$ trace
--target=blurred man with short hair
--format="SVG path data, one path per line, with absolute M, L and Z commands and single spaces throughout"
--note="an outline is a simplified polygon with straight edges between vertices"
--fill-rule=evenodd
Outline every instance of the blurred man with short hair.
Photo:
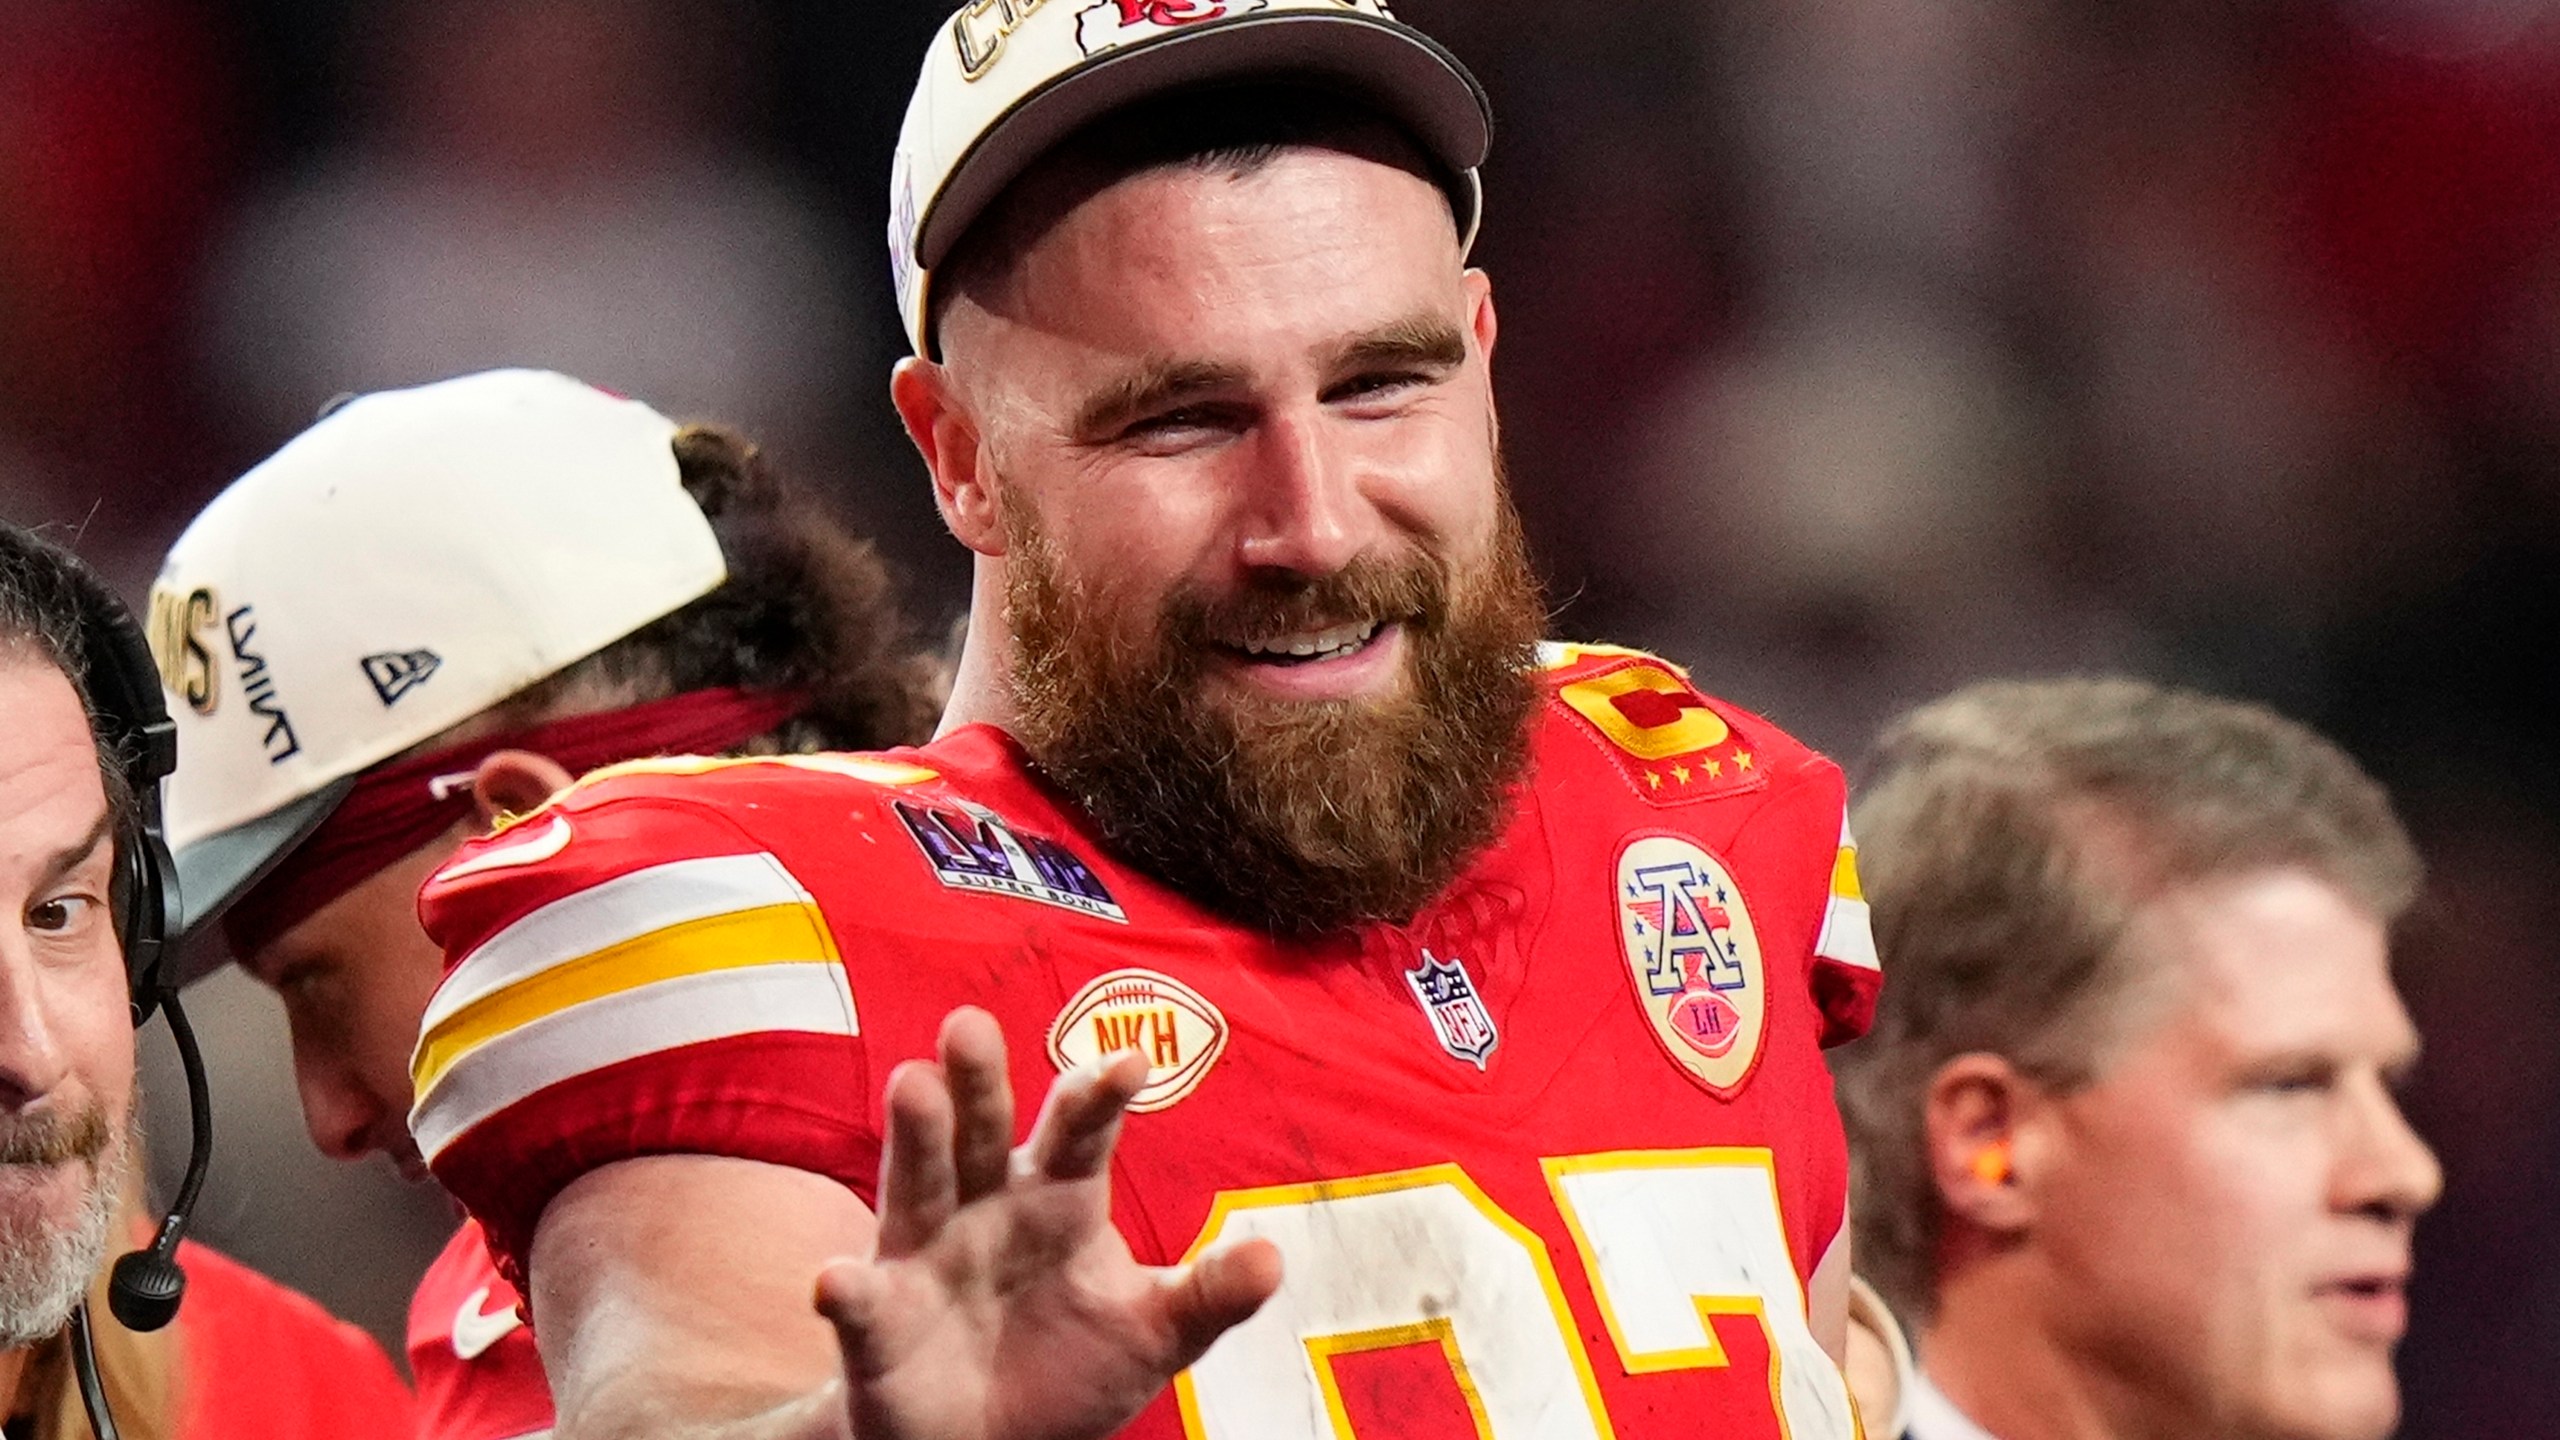
M 1843 1055 L 1841 1094 L 1855 1153 L 1858 1260 L 1917 1329 L 1922 1373 L 1909 1432 L 1920 1440 L 2132 1440 L 2136 1437 L 2381 1440 L 2399 1416 L 2391 1353 L 2403 1331 L 2413 1223 L 2438 1195 L 2441 1173 L 2393 1099 L 2419 1048 L 2389 974 L 2389 930 L 2418 893 L 2420 864 L 2383 791 L 2329 741 L 2261 709 L 2126 680 L 1981 684 L 1909 714 L 1888 729 L 1855 816 L 1876 937 L 1897 968 L 1868 1040 Z

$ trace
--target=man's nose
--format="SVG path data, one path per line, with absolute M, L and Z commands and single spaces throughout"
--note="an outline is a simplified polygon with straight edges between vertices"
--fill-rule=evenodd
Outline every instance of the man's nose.
M 44 980 L 24 931 L 13 925 L 0 934 L 0 1109 L 17 1110 L 55 1091 L 66 1077 L 68 1061 L 45 1004 Z
M 2443 1174 L 2440 1162 L 2407 1120 L 2390 1090 L 2377 1079 L 2360 1099 L 2353 1122 L 2354 1129 L 2340 1167 L 2336 1200 L 2339 1209 L 2372 1213 L 2395 1220 L 2413 1219 L 2434 1205 L 2442 1192 Z
M 1379 515 L 1362 488 L 1359 469 L 1322 416 L 1280 415 L 1258 427 L 1252 441 L 1252 471 L 1238 544 L 1238 560 L 1249 571 L 1312 577 L 1336 574 L 1376 541 Z
M 310 1060 L 297 1048 L 295 1070 L 296 1085 L 311 1141 L 322 1153 L 334 1159 L 351 1161 L 364 1159 L 375 1147 L 373 1136 L 384 1110 L 365 1089 L 338 1067 Z

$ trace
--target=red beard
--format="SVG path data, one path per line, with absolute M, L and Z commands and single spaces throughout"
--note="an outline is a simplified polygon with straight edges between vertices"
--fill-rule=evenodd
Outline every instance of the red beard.
M 1537 702 L 1533 657 L 1545 616 L 1515 515 L 1505 504 L 1489 559 L 1477 572 L 1455 577 L 1441 556 L 1358 561 L 1335 576 L 1268 585 L 1216 603 L 1187 592 L 1169 597 L 1150 636 L 1122 640 L 1100 601 L 1059 574 L 1054 553 L 1029 516 L 1008 510 L 1008 604 L 1016 661 L 1012 680 L 1016 735 L 1048 777 L 1089 814 L 1115 852 L 1208 907 L 1271 933 L 1303 937 L 1366 921 L 1407 921 L 1500 833 L 1528 759 L 1528 724 Z M 1212 637 L 1272 637 L 1371 621 L 1403 624 L 1409 682 L 1387 700 L 1280 701 L 1212 689 L 1204 673 L 1222 648 Z

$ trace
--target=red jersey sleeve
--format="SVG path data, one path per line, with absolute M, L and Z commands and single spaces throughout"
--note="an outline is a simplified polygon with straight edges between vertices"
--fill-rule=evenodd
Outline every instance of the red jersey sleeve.
M 867 1186 L 879 1154 L 855 1001 L 834 938 L 816 901 L 782 861 L 720 807 L 718 787 L 645 774 L 589 782 L 516 826 L 465 846 L 421 891 L 421 921 L 447 954 L 447 973 L 427 1011 L 413 1063 L 412 1131 L 435 1177 L 481 1222 L 502 1274 L 521 1288 L 536 1223 L 548 1202 L 581 1174 L 625 1159 L 679 1153 L 754 1159 Z
M 1829 1048 L 1862 1037 L 1871 1025 L 1883 976 L 1857 871 L 1857 847 L 1848 823 L 1845 784 L 1836 767 L 1823 760 L 1821 793 L 1828 818 L 1837 829 L 1836 847 L 1825 847 L 1828 852 L 1822 915 L 1814 945 L 1808 980 L 1822 1020 L 1821 1044 Z

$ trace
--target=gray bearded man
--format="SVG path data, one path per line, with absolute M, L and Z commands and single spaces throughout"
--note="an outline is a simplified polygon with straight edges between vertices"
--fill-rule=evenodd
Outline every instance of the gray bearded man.
M 11 525 L 0 532 L 0 842 L 0 1416 L 11 1439 L 61 1440 L 110 1423 L 135 1440 L 220 1440 L 227 1436 L 397 1432 L 406 1425 L 410 1399 L 377 1346 L 314 1305 L 200 1246 L 179 1243 L 174 1219 L 149 1250 L 106 1269 L 106 1258 L 148 1234 L 130 1208 L 138 1157 L 134 1023 L 158 1006 L 178 1025 L 170 975 L 159 967 L 166 861 L 155 832 L 156 788 L 172 754 L 155 675 L 138 627 L 113 594 L 73 557 Z M 258 1366 L 211 1362 L 256 1349 Z

